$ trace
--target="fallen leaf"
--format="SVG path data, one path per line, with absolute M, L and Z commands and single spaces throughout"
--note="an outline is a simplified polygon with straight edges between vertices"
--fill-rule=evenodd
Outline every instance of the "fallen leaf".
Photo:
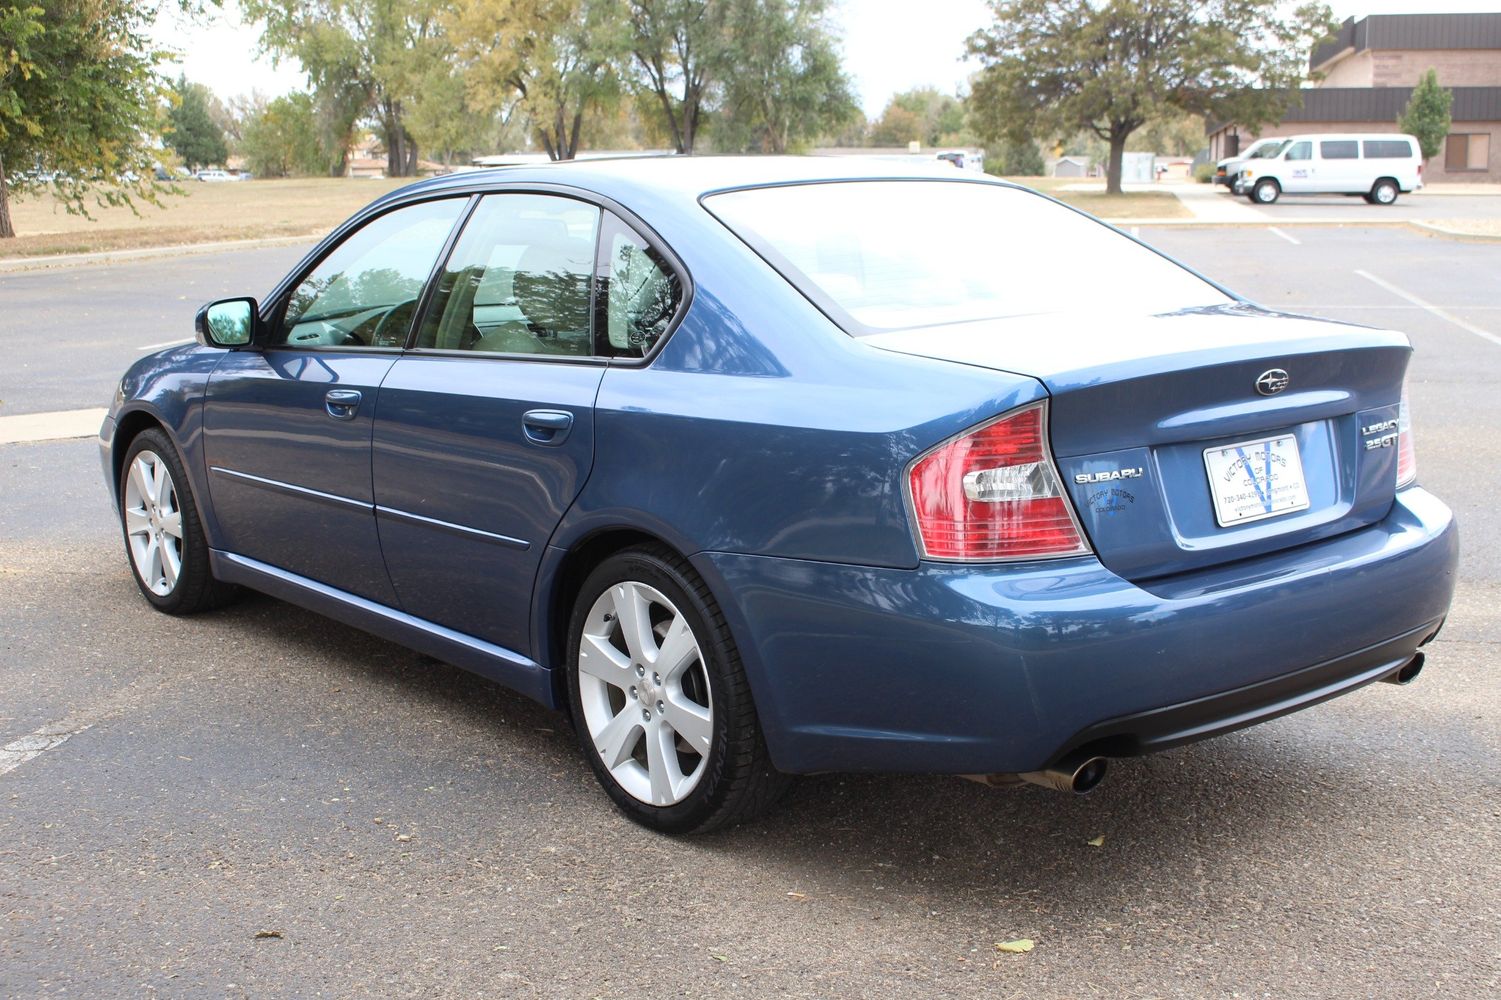
M 395 838 L 397 842 L 404 843 L 410 842 L 412 838 L 407 834 L 398 834 Z
M 786 895 L 790 898 L 796 900 L 802 900 L 807 898 L 806 894 L 801 892 L 789 891 Z
M 254 935 L 254 939 L 283 939 L 283 933 L 279 930 L 269 930 L 263 929 L 257 931 Z
M 995 946 L 997 951 L 1008 953 L 1024 953 L 1032 951 L 1036 943 L 1031 939 L 1025 938 L 999 942 Z
M 1103 845 L 1105 839 L 1103 835 L 1091 839 L 1087 842 L 1089 846 L 1099 847 Z

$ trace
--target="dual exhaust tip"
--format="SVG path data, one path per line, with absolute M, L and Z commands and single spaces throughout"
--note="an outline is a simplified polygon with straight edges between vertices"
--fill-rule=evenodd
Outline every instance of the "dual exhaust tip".
M 1081 795 L 1088 793 L 1102 782 L 1108 770 L 1108 760 L 1103 757 L 1077 753 L 1044 770 L 1022 773 L 967 775 L 961 777 L 993 787 L 1014 786 L 1024 782 L 1066 793 Z M 1400 685 L 1409 684 L 1417 678 L 1423 669 L 1425 658 L 1423 652 L 1416 652 L 1409 661 L 1380 679 L 1385 682 Z

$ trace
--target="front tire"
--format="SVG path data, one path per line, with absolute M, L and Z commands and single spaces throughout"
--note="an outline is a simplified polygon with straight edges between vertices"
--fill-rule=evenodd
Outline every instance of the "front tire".
M 1275 203 L 1280 195 L 1280 187 L 1275 180 L 1268 179 L 1257 181 L 1252 191 L 1252 200 L 1258 204 L 1269 205 Z
M 685 561 L 664 547 L 630 548 L 607 559 L 588 576 L 577 598 L 569 626 L 567 681 L 572 718 L 586 759 L 616 806 L 638 823 L 666 833 L 702 832 L 750 820 L 774 804 L 790 782 L 772 766 L 738 653 L 718 605 Z
M 138 589 L 155 608 L 171 615 L 191 614 L 224 604 L 236 595 L 238 589 L 214 579 L 209 568 L 208 548 L 190 485 L 178 453 L 169 438 L 160 430 L 150 429 L 133 438 L 125 456 L 119 490 L 121 524 L 129 560 Z

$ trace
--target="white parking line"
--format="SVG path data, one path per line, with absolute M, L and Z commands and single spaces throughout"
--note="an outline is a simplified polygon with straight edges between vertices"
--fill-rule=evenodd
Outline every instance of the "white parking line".
M 183 338 L 164 342 L 146 345 L 137 348 L 138 351 L 142 352 L 155 350 L 192 343 L 195 338 Z
M 1434 315 L 1494 344 L 1501 346 L 1501 337 L 1475 326 L 1456 316 L 1441 307 L 1433 305 L 1414 295 L 1364 270 L 1356 269 L 1354 273 L 1368 280 L 1391 293 L 1410 302 Z
M 1276 227 L 1268 227 L 1268 231 L 1280 237 L 1293 245 L 1302 245 L 1301 241 L 1280 229 Z
M 4 775 L 48 750 L 56 748 L 73 736 L 88 729 L 93 723 L 89 721 L 71 728 L 68 719 L 46 726 L 31 734 L 0 747 L 0 775 Z
M 103 407 L 77 410 L 47 412 L 0 417 L 0 444 L 29 443 L 53 440 L 91 437 L 97 434 L 107 411 Z
M 139 679 L 118 690 L 95 706 L 74 711 L 61 719 L 45 725 L 28 735 L 12 741 L 0 748 L 0 775 L 4 775 L 47 752 L 57 748 L 72 738 L 100 723 L 115 718 L 157 696 L 171 683 L 175 685 L 181 681 L 183 675 L 179 674 L 169 680 L 153 677 Z

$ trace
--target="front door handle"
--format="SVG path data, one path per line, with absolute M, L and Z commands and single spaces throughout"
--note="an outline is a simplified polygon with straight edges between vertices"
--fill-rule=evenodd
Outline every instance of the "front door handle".
M 337 419 L 346 420 L 352 420 L 355 416 L 362 398 L 361 391 L 345 389 L 334 389 L 327 392 L 325 396 L 325 406 L 329 415 Z
M 573 424 L 574 417 L 571 412 L 556 410 L 539 409 L 527 411 L 523 416 L 523 429 L 527 440 L 538 445 L 553 446 L 559 445 L 566 439 Z

